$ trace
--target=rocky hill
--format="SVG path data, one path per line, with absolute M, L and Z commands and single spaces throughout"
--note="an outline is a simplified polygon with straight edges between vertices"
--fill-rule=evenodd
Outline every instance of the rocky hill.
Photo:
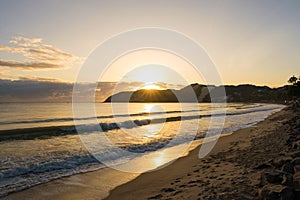
M 258 86 L 247 84 L 235 86 L 229 85 L 222 86 L 204 85 L 195 83 L 178 90 L 169 89 L 165 90 L 145 90 L 145 89 L 134 91 L 127 91 L 118 93 L 111 96 L 107 98 L 104 102 L 146 102 L 194 102 L 193 96 L 197 98 L 198 102 L 211 102 L 210 94 L 215 96 L 217 101 L 221 102 L 225 100 L 225 98 L 227 102 L 284 102 L 285 100 L 289 100 L 288 90 L 288 86 L 285 86 L 277 88 L 272 88 L 265 86 Z M 226 93 L 226 97 L 219 95 L 219 94 L 222 89 L 224 86 Z M 191 91 L 190 86 L 192 89 Z

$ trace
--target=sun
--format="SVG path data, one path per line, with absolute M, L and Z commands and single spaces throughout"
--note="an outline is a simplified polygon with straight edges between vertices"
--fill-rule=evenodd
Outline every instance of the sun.
M 151 82 L 149 82 L 145 83 L 145 85 L 140 89 L 153 90 L 160 90 L 164 89 L 155 83 Z

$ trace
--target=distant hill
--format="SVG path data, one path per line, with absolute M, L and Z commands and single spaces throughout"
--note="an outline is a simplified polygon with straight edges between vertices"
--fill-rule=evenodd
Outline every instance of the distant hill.
M 211 102 L 210 93 L 216 96 L 218 101 L 224 101 L 224 96 L 218 96 L 221 86 L 206 85 L 202 85 L 197 83 L 194 83 L 179 90 L 168 89 L 166 90 L 145 90 L 145 89 L 134 91 L 127 91 L 118 93 L 111 96 L 107 98 L 104 102 L 111 102 L 113 98 L 113 102 L 133 102 L 193 102 L 195 101 L 191 98 L 192 95 L 196 95 L 198 102 Z M 288 92 L 288 86 L 285 86 L 277 88 L 270 88 L 266 86 L 258 86 L 247 84 L 235 86 L 229 85 L 225 85 L 226 97 L 226 102 L 283 102 L 289 99 Z M 177 99 L 176 95 L 180 97 L 182 99 Z M 192 90 L 188 89 L 191 85 Z M 191 94 L 192 91 L 195 94 Z

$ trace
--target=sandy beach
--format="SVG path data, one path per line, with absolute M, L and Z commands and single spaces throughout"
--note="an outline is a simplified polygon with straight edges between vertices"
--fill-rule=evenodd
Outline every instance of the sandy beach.
M 109 169 L 101 170 L 72 176 L 53 181 L 19 192 L 11 194 L 2 199 L 10 200 L 15 199 L 102 199 L 219 199 L 290 199 L 299 197 L 300 150 L 299 139 L 300 110 L 288 107 L 283 110 L 272 115 L 265 120 L 251 127 L 239 130 L 228 136 L 222 137 L 209 155 L 202 159 L 198 158 L 199 147 L 195 149 L 187 156 L 179 159 L 173 163 L 159 170 L 142 174 L 131 174 Z M 112 190 L 108 196 L 108 190 Z
M 295 199 L 299 198 L 299 153 L 299 137 L 300 115 L 299 110 L 288 108 L 272 115 L 262 122 L 252 127 L 236 131 L 232 135 L 221 138 L 211 153 L 203 159 L 198 159 L 198 148 L 193 151 L 186 157 L 180 159 L 171 165 L 156 172 L 143 174 L 133 181 L 117 188 L 113 190 L 107 199 L 145 199 Z

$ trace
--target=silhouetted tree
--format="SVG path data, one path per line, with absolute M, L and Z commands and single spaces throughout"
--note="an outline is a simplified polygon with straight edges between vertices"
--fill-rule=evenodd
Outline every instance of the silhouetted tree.
M 293 98 L 294 97 L 300 96 L 300 76 L 299 79 L 295 76 L 293 74 L 293 76 L 289 78 L 288 82 L 292 84 L 293 85 L 289 86 L 289 93 L 288 91 L 289 95 Z
M 297 86 L 300 87 L 300 77 L 299 75 L 298 81 L 296 83 Z
M 294 74 L 293 76 L 289 78 L 288 82 L 294 85 L 297 83 L 298 79 L 297 76 L 296 78 Z

